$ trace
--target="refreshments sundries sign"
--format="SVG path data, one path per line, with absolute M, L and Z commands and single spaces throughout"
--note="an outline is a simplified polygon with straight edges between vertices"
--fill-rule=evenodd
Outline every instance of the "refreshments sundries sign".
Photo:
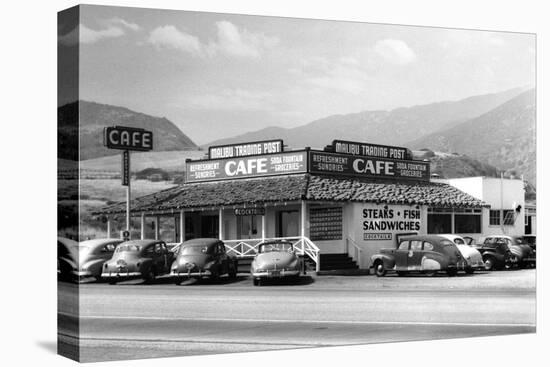
M 295 151 L 293 152 L 236 158 L 198 161 L 190 161 L 186 163 L 186 183 L 220 180 L 280 175 L 285 174 L 303 173 L 307 172 L 307 151 Z
M 366 143 L 346 141 L 342 140 L 333 140 L 332 145 L 335 153 L 340 153 L 344 154 L 365 156 L 390 159 L 411 160 L 412 156 L 411 152 L 407 148 Z
M 429 181 L 430 177 L 430 167 L 429 162 L 391 159 L 358 156 L 354 156 L 347 154 L 339 154 L 314 151 L 310 151 L 309 158 L 309 172 L 319 174 L 326 174 L 338 176 L 368 177 L 371 178 L 385 178 L 411 180 Z
M 212 159 L 231 158 L 255 155 L 272 154 L 281 153 L 283 150 L 283 140 L 278 139 L 276 140 L 270 140 L 228 145 L 213 146 L 209 147 L 209 158 Z

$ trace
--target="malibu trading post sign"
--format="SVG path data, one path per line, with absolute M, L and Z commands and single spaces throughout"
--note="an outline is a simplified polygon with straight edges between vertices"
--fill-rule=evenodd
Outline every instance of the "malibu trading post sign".
M 281 153 L 283 150 L 283 140 L 277 139 L 279 140 L 271 140 L 251 142 L 240 144 L 227 145 L 213 146 L 209 147 L 209 159 L 231 158 L 255 155 L 272 154 Z
M 341 154 L 310 151 L 309 160 L 309 173 L 326 174 L 341 176 L 401 179 L 425 181 L 429 181 L 430 177 L 430 167 L 429 162 L 391 159 L 357 156 L 352 156 L 348 154 Z
M 114 149 L 142 151 L 148 151 L 153 149 L 153 132 L 142 129 L 131 127 L 116 126 L 112 127 L 106 127 L 104 130 L 104 144 L 107 148 Z
M 231 159 L 225 159 L 194 161 L 186 162 L 186 183 L 221 180 L 226 179 L 246 178 L 300 173 L 305 173 L 307 170 L 307 151 L 296 151 L 292 152 L 254 156 Z
M 342 140 L 333 140 L 332 145 L 335 153 L 339 153 L 351 155 L 357 155 L 381 158 L 393 159 L 408 160 L 412 159 L 410 152 L 407 148 L 366 143 L 346 141 Z

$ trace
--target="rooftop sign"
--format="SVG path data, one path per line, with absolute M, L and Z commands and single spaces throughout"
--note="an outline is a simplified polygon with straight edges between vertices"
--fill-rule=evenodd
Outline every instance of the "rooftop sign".
M 391 159 L 410 160 L 412 159 L 410 152 L 407 148 L 366 143 L 346 141 L 342 140 L 333 140 L 332 145 L 334 152 L 343 154 L 363 156 Z
M 228 179 L 248 178 L 299 173 L 303 173 L 307 172 L 307 151 L 295 151 L 292 152 L 235 158 L 217 159 L 186 162 L 186 183 L 212 181 Z
M 430 177 L 430 162 L 390 159 L 358 156 L 354 156 L 347 154 L 340 154 L 314 151 L 310 151 L 309 156 L 309 172 L 316 174 L 326 174 L 336 176 L 345 176 L 373 178 L 383 178 L 407 180 L 429 181 Z
M 274 154 L 283 152 L 283 140 L 277 139 L 279 140 L 270 140 L 227 145 L 213 146 L 209 147 L 209 158 L 212 159 L 231 158 L 255 155 Z

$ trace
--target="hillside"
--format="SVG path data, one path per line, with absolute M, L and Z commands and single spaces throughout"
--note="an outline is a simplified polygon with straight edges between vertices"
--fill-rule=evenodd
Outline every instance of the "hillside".
M 425 150 L 423 151 L 413 151 L 413 157 L 416 159 L 429 159 L 431 174 L 436 174 L 443 178 L 454 178 L 480 176 L 493 177 L 500 177 L 500 170 L 489 164 L 481 162 L 466 155 L 454 153 L 436 152 L 429 150 Z
M 485 113 L 520 94 L 524 89 L 516 88 L 504 92 L 471 97 L 457 101 L 449 101 L 396 109 L 389 111 L 366 111 L 357 113 L 331 116 L 294 128 L 288 129 L 276 127 L 271 127 L 230 138 L 215 141 L 207 145 L 214 145 L 227 144 L 239 142 L 282 138 L 287 146 L 294 148 L 300 148 L 306 146 L 321 148 L 336 138 L 347 140 L 375 142 L 373 143 L 399 145 L 422 137 L 435 131 L 450 127 Z
M 535 117 L 536 107 L 535 90 L 531 89 L 490 111 L 480 116 L 447 129 L 433 133 L 406 145 L 413 149 L 428 148 L 432 150 L 447 152 L 458 152 L 488 163 L 517 176 L 524 175 L 525 179 L 533 184 L 536 184 L 536 141 L 535 137 L 536 121 Z
M 62 106 L 58 108 L 58 121 L 59 127 L 58 131 L 59 151 L 58 158 L 73 160 L 84 160 L 106 156 L 117 155 L 121 152 L 103 147 L 103 133 L 104 127 L 117 125 L 137 127 L 153 131 L 154 139 L 153 146 L 155 151 L 178 151 L 196 149 L 196 144 L 188 137 L 173 123 L 165 118 L 154 117 L 121 107 L 85 101 L 79 101 Z M 74 139 L 76 132 L 73 122 L 80 117 L 80 157 L 76 156 L 74 149 L 70 149 L 64 142 Z

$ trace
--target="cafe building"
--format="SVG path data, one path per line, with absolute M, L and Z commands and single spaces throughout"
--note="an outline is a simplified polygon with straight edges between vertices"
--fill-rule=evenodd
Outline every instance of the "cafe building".
M 155 221 L 155 238 L 159 236 L 160 218 L 174 222 L 174 242 L 203 237 L 216 237 L 224 241 L 228 252 L 242 258 L 253 256 L 259 244 L 269 239 L 280 238 L 292 241 L 297 249 L 317 271 L 334 269 L 343 264 L 334 259 L 345 259 L 362 270 L 371 267 L 370 258 L 382 248 L 395 248 L 399 236 L 409 234 L 453 233 L 480 237 L 490 205 L 450 184 L 430 181 L 430 166 L 428 161 L 413 160 L 411 152 L 407 148 L 335 140 L 323 150 L 306 149 L 285 151 L 282 140 L 274 140 L 213 147 L 209 147 L 208 159 L 186 161 L 185 184 L 131 200 L 131 216 L 141 219 L 141 238 L 145 237 L 146 220 Z M 109 224 L 114 218 L 125 215 L 125 203 L 115 203 L 96 212 Z

